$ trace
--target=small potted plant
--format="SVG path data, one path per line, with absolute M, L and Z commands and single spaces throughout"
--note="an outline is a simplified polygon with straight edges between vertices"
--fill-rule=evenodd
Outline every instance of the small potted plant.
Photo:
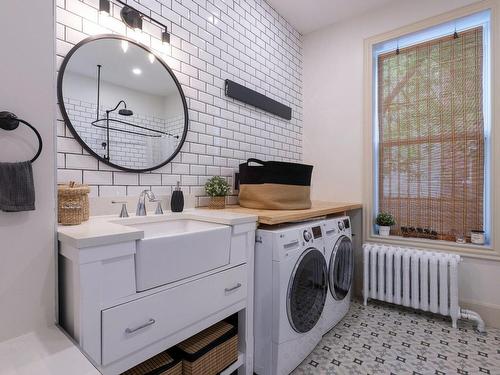
M 216 209 L 221 209 L 225 208 L 225 196 L 230 192 L 230 187 L 226 180 L 219 176 L 215 176 L 206 181 L 205 188 L 206 194 L 210 197 L 209 208 Z
M 389 236 L 390 232 L 390 227 L 394 225 L 395 223 L 394 217 L 389 213 L 385 212 L 381 212 L 377 215 L 376 219 L 376 223 L 379 227 L 379 235 L 384 236 Z

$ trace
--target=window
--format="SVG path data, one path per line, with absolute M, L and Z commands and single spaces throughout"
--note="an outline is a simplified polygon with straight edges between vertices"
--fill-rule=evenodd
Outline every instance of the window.
M 489 182 L 489 133 L 488 32 L 489 13 L 485 12 L 403 38 L 407 41 L 395 47 L 388 42 L 376 46 L 374 54 L 375 126 L 375 208 L 377 212 L 389 212 L 394 216 L 397 224 L 392 230 L 392 234 L 454 241 L 458 237 L 469 237 L 472 230 L 488 231 L 489 225 Z

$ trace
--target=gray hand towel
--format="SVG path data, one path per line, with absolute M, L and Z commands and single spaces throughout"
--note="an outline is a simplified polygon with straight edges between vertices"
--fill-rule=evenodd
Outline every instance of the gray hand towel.
M 24 161 L 26 162 L 4 163 L 0 163 L 0 210 L 8 212 L 14 212 L 34 210 L 35 208 L 35 192 L 33 178 L 32 166 L 30 161 Z

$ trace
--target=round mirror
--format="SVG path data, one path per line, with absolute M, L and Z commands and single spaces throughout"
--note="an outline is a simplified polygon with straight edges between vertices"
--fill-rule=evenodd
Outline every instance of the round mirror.
M 64 120 L 74 136 L 87 151 L 108 165 L 127 171 L 149 171 L 160 167 L 171 161 L 179 151 L 186 137 L 188 126 L 188 114 L 185 96 L 179 83 L 171 69 L 149 49 L 130 39 L 114 35 L 104 35 L 88 38 L 76 45 L 66 56 L 60 70 L 58 80 L 58 98 Z

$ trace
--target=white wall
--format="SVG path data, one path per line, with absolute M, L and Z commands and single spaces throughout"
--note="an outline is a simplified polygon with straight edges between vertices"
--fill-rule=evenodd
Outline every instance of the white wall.
M 344 21 L 322 30 L 304 36 L 304 161 L 315 164 L 313 184 L 313 197 L 334 200 L 362 201 L 363 139 L 363 67 L 364 39 L 379 34 L 395 29 L 444 12 L 475 2 L 474 0 L 451 0 L 445 1 L 423 0 L 418 1 L 406 0 L 399 0 L 362 16 Z
M 148 94 L 142 91 L 134 90 L 127 87 L 114 84 L 108 81 L 102 80 L 101 85 L 100 99 L 101 111 L 114 108 L 120 100 L 124 100 L 127 104 L 128 108 L 132 110 L 136 113 L 163 118 L 165 114 L 164 101 L 169 97 Z M 90 103 L 97 103 L 97 94 L 96 79 L 92 78 L 77 73 L 66 71 L 64 78 L 64 86 L 63 97 L 75 99 Z M 124 107 L 121 104 L 120 109 Z
M 176 117 L 180 115 L 184 116 L 183 115 L 184 108 L 183 108 L 181 96 L 176 92 L 165 97 L 164 108 L 164 118 L 167 119 L 172 117 Z
M 364 39 L 408 25 L 418 21 L 476 2 L 472 0 L 450 0 L 446 1 L 424 0 L 400 0 L 362 16 L 344 21 L 322 30 L 304 36 L 304 161 L 315 165 L 312 190 L 313 198 L 340 201 L 363 201 L 363 67 Z M 489 320 L 500 326 L 500 294 L 495 286 L 500 285 L 500 262 L 466 258 L 463 263 L 460 284 L 461 300 L 487 314 L 497 310 L 498 316 L 496 320 L 488 315 Z
M 52 325 L 55 317 L 55 271 L 54 267 L 55 251 L 54 235 L 55 229 L 55 156 L 54 135 L 55 111 L 54 26 L 54 6 L 52 0 L 31 1 L 4 1 L 1 6 L 2 20 L 0 24 L 0 110 L 11 111 L 34 125 L 42 135 L 44 148 L 40 158 L 33 164 L 36 193 L 36 211 L 11 213 L 0 212 L 0 341 L 14 337 L 44 326 Z M 36 151 L 37 144 L 36 139 L 24 126 L 12 132 L 0 131 L 0 161 L 16 161 L 30 159 Z

